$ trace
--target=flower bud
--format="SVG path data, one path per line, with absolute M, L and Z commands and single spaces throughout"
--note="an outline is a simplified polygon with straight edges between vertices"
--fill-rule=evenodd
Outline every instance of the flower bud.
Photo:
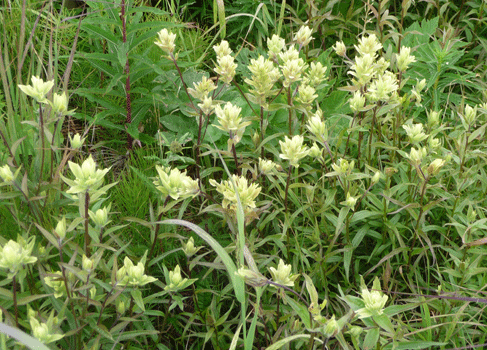
M 312 147 L 309 150 L 309 156 L 313 157 L 314 158 L 320 158 L 322 155 L 322 151 L 316 143 L 317 142 L 314 142 Z
M 445 160 L 440 159 L 436 159 L 428 166 L 427 170 L 428 174 L 433 175 L 431 176 L 436 176 L 445 163 Z
M 381 172 L 379 171 L 377 171 L 372 178 L 371 183 L 373 185 L 379 182 L 381 176 Z
M 326 142 L 328 139 L 328 132 L 327 127 L 325 123 L 322 119 L 322 112 L 323 111 L 319 110 L 308 120 L 307 126 L 308 130 L 312 133 L 318 138 L 320 142 Z
M 259 158 L 259 161 L 258 168 L 261 173 L 268 175 L 272 173 L 276 167 L 276 163 L 270 160 L 266 160 L 261 158 Z
M 476 106 L 472 108 L 470 105 L 466 105 L 465 107 L 464 114 L 464 119 L 468 126 L 472 126 L 474 124 L 477 117 L 477 113 L 478 107 Z
M 375 56 L 376 52 L 382 48 L 382 44 L 378 41 L 376 34 L 372 34 L 367 37 L 363 36 L 363 37 L 359 39 L 359 43 L 355 47 L 355 48 L 360 55 L 365 56 L 363 55 L 368 55 Z
M 243 279 L 247 284 L 253 287 L 261 287 L 267 284 L 267 278 L 265 278 L 262 274 L 252 271 L 252 270 L 241 267 L 234 273 Z
M 424 140 L 428 137 L 423 131 L 423 125 L 420 123 L 416 124 L 410 125 L 403 125 L 403 129 L 405 130 L 410 142 L 414 144 L 418 144 L 420 142 Z
M 201 249 L 201 247 L 195 247 L 194 244 L 194 238 L 192 237 L 190 237 L 187 242 L 182 244 L 182 247 L 183 251 L 188 258 L 192 256 L 197 253 L 197 251 Z
M 90 287 L 89 294 L 90 292 L 90 298 L 94 300 L 95 300 L 96 295 L 97 291 L 96 287 L 94 285 L 91 289 Z
M 72 150 L 73 149 L 78 149 L 82 147 L 84 142 L 86 138 L 81 138 L 81 137 L 78 132 L 77 135 L 76 133 L 71 139 L 71 136 L 69 136 L 69 138 Z
M 431 111 L 428 113 L 427 114 L 427 120 L 428 126 L 429 128 L 433 128 L 440 124 L 440 117 L 441 109 L 438 113 L 438 111 Z
M 188 279 L 182 277 L 179 264 L 177 265 L 173 271 L 169 271 L 169 281 L 167 281 L 167 285 L 164 289 L 167 291 L 176 291 L 183 287 L 183 286 Z
M 219 57 L 217 59 L 217 67 L 214 69 L 216 73 L 220 75 L 220 80 L 224 82 L 226 84 L 230 84 L 232 81 L 236 73 L 237 64 L 234 63 L 234 58 L 229 55 L 225 55 L 227 56 Z
M 68 113 L 68 97 L 65 91 L 61 94 L 53 93 L 53 100 L 51 105 L 54 113 L 63 115 L 67 115 Z
M 108 207 L 104 207 L 100 209 L 93 213 L 90 209 L 89 211 L 89 215 L 92 220 L 97 227 L 102 227 L 106 226 L 109 222 L 108 220 L 108 216 L 111 206 L 109 203 Z
M 408 47 L 401 47 L 400 52 L 399 54 L 396 54 L 397 66 L 399 72 L 405 72 L 410 64 L 416 61 L 415 57 L 411 55 L 410 54 L 411 49 Z
M 64 215 L 63 217 L 57 224 L 55 230 L 55 232 L 60 239 L 63 240 L 64 240 L 66 233 L 66 219 Z
M 209 115 L 213 112 L 214 108 L 213 101 L 211 97 L 207 96 L 206 95 L 203 99 L 202 103 L 198 103 L 198 106 L 205 115 Z
M 340 204 L 342 204 L 348 207 L 353 210 L 355 209 L 355 206 L 357 202 L 358 198 L 356 197 L 351 196 L 349 192 L 347 192 L 346 199 L 345 201 Z
M 333 48 L 337 55 L 342 57 L 346 57 L 346 47 L 343 41 L 337 41 L 333 47 Z
M 335 318 L 335 315 L 333 315 L 331 319 L 327 321 L 323 329 L 323 333 L 326 337 L 331 338 L 329 337 L 334 337 L 337 333 L 339 329 L 339 327 L 338 323 Z
M 82 266 L 83 270 L 89 273 L 91 273 L 93 269 L 94 265 L 94 261 L 86 256 L 87 255 L 83 254 L 82 259 Z

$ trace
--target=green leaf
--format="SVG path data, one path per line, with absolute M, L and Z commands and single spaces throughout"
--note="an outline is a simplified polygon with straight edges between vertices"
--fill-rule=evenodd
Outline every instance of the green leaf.
M 143 300 L 141 291 L 137 288 L 138 289 L 134 289 L 130 292 L 132 297 L 133 297 L 135 304 L 143 311 L 145 311 L 145 308 Z
M 411 341 L 407 342 L 402 342 L 398 344 L 395 344 L 394 350 L 406 350 L 427 349 L 434 349 L 447 344 L 449 343 L 444 342 L 422 341 Z M 387 349 L 392 348 L 392 344 L 389 344 L 389 346 L 385 348 Z
M 373 349 L 375 348 L 379 340 L 380 330 L 379 328 L 373 328 L 366 331 L 367 333 L 364 340 L 362 349 L 363 348 L 364 350 Z
M 228 273 L 238 301 L 243 303 L 245 299 L 245 290 L 244 283 L 242 279 L 235 274 L 237 270 L 235 264 L 229 255 L 223 247 L 208 233 L 198 226 L 190 222 L 183 220 L 174 219 L 170 219 L 159 222 L 162 224 L 171 224 L 180 225 L 189 228 L 209 244 L 212 248 L 217 254 L 220 258 L 225 266 Z
M 298 315 L 301 319 L 305 326 L 310 329 L 311 327 L 310 313 L 306 306 L 302 304 L 297 302 L 292 298 L 285 294 L 284 295 L 284 299 Z
M 272 345 L 266 348 L 265 350 L 277 350 L 283 348 L 285 344 L 289 343 L 294 340 L 299 339 L 306 339 L 310 338 L 310 335 L 304 334 L 297 334 L 299 335 L 294 335 L 280 340 Z M 323 342 L 320 340 L 315 338 L 315 341 L 319 341 L 321 343 Z

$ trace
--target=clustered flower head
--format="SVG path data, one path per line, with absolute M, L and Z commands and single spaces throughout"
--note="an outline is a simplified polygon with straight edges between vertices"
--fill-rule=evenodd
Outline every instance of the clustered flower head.
M 201 248 L 202 247 L 195 247 L 194 242 L 194 238 L 192 237 L 190 237 L 186 243 L 182 243 L 182 249 L 185 254 L 188 258 L 192 256 L 198 252 Z
M 369 291 L 366 287 L 362 287 L 361 296 L 364 303 L 364 307 L 356 311 L 360 319 L 365 318 L 373 316 L 378 316 L 382 314 L 386 303 L 388 299 L 388 296 L 383 294 L 380 290 L 380 283 L 377 276 L 373 284 L 372 291 Z
M 37 102 L 42 103 L 48 103 L 48 100 L 46 98 L 47 93 L 51 90 L 54 85 L 54 80 L 52 80 L 45 82 L 40 78 L 33 75 L 31 79 L 32 81 L 32 85 L 18 85 L 21 91 L 27 95 L 34 98 Z
M 54 113 L 61 115 L 67 115 L 72 114 L 73 111 L 68 111 L 68 97 L 66 92 L 64 92 L 61 94 L 54 93 L 52 102 L 48 101 L 52 108 Z
M 217 191 L 223 195 L 222 207 L 227 210 L 233 213 L 236 213 L 238 204 L 237 197 L 232 181 L 235 185 L 245 215 L 248 216 L 255 210 L 256 206 L 255 200 L 261 191 L 261 187 L 256 183 L 249 184 L 247 179 L 242 176 L 232 175 L 231 180 L 225 180 L 218 184 L 214 179 L 210 179 L 210 184 L 215 187 Z
M 77 149 L 81 148 L 86 138 L 81 138 L 80 134 L 78 133 L 72 137 L 69 134 L 69 138 L 72 150 L 73 149 Z
M 241 108 L 236 106 L 229 102 L 227 102 L 222 109 L 218 104 L 215 108 L 215 113 L 217 117 L 220 125 L 215 126 L 218 128 L 229 133 L 233 144 L 237 144 L 242 137 L 246 127 L 252 123 L 248 121 L 243 121 L 242 117 L 240 117 Z
M 401 47 L 400 53 L 396 55 L 397 67 L 399 72 L 405 72 L 410 64 L 416 61 L 415 57 L 411 55 L 411 49 L 408 47 Z
M 58 318 L 53 316 L 52 312 L 47 321 L 48 322 L 40 322 L 32 311 L 29 316 L 30 325 L 31 327 L 33 336 L 43 343 L 47 344 L 63 339 L 64 335 L 55 332 L 54 327 L 59 323 Z
M 162 193 L 164 201 L 169 196 L 175 200 L 182 200 L 196 195 L 199 190 L 198 182 L 190 177 L 186 175 L 186 171 L 182 172 L 176 168 L 171 169 L 171 168 L 159 166 L 157 164 L 156 169 L 159 175 L 154 182 L 156 188 Z
M 418 144 L 420 142 L 424 140 L 428 137 L 423 131 L 423 125 L 420 123 L 416 124 L 408 125 L 403 125 L 404 130 L 405 130 L 410 142 L 414 144 Z
M 194 87 L 194 89 L 192 88 L 188 88 L 188 92 L 195 98 L 196 98 L 202 101 L 207 97 L 209 93 L 216 89 L 216 85 L 214 84 L 213 80 L 209 79 L 205 76 L 203 76 L 200 82 L 196 83 L 197 82 L 193 83 Z
M 0 247 L 0 268 L 8 269 L 8 277 L 13 278 L 22 267 L 27 264 L 31 264 L 37 261 L 36 257 L 31 256 L 33 248 L 35 243 L 35 239 L 31 239 L 30 242 L 21 242 L 22 244 L 12 240 L 10 240 L 2 247 Z
M 80 193 L 84 193 L 88 191 L 96 191 L 103 183 L 104 177 L 110 168 L 105 169 L 101 170 L 96 168 L 96 164 L 91 155 L 82 163 L 81 167 L 77 164 L 70 161 L 68 163 L 69 167 L 76 179 L 72 180 L 68 179 L 61 175 L 62 179 L 71 187 L 67 191 L 67 193 L 77 194 Z
M 318 87 L 319 85 L 323 83 L 327 69 L 327 67 L 324 67 L 320 62 L 314 63 L 316 62 L 312 62 L 304 80 L 305 83 L 310 86 L 314 88 Z
M 127 257 L 125 257 L 124 262 L 124 266 L 119 269 L 116 274 L 118 285 L 123 286 L 135 287 L 142 286 L 149 283 L 156 281 L 155 277 L 148 276 L 144 274 L 144 265 L 141 261 L 136 265 Z
M 189 280 L 188 279 L 182 277 L 180 267 L 178 264 L 173 271 L 169 271 L 169 279 L 166 286 L 164 290 L 172 292 L 177 291 L 180 289 L 184 288 L 185 283 Z
M 369 85 L 368 90 L 366 95 L 370 101 L 374 102 L 381 101 L 388 101 L 391 97 L 392 94 L 398 90 L 398 85 L 396 75 L 390 71 L 386 71 L 384 74 L 380 75 Z
M 277 269 L 273 267 L 268 268 L 274 282 L 280 285 L 291 287 L 293 287 L 295 280 L 300 276 L 298 275 L 291 274 L 292 265 L 286 265 L 282 259 L 280 259 Z M 278 288 L 278 286 L 272 285 L 273 287 Z
M 350 163 L 345 159 L 340 158 L 337 163 L 334 163 L 331 165 L 334 171 L 340 176 L 346 176 L 350 175 L 354 168 L 355 162 L 353 159 Z
M 374 57 L 375 57 L 377 51 L 381 49 L 382 45 L 378 40 L 375 34 L 371 34 L 371 35 L 360 38 L 359 41 L 358 45 L 355 45 L 355 48 L 359 54 L 363 56 L 366 55 L 370 55 Z
M 103 227 L 105 226 L 109 223 L 108 219 L 108 215 L 110 211 L 111 205 L 110 203 L 108 206 L 97 210 L 96 212 L 89 210 L 89 216 L 95 224 L 95 225 L 99 227 Z
M 172 33 L 165 28 L 158 32 L 158 37 L 155 43 L 158 46 L 165 52 L 168 54 L 172 54 L 174 52 L 176 35 Z
M 217 55 L 217 67 L 215 68 L 215 72 L 220 75 L 220 80 L 226 84 L 230 84 L 234 77 L 236 73 L 237 64 L 233 62 L 235 57 L 231 56 L 232 50 L 230 49 L 227 41 L 222 41 L 220 44 L 213 47 Z
M 311 112 L 311 105 L 314 100 L 318 97 L 314 88 L 310 86 L 305 84 L 301 84 L 298 88 L 298 94 L 295 99 L 295 101 L 301 103 L 305 108 L 307 112 Z
M 66 286 L 63 275 L 61 271 L 56 271 L 52 273 L 44 278 L 44 282 L 45 282 L 47 286 L 51 287 L 54 291 L 54 296 L 55 298 L 59 298 L 67 294 L 66 287 Z
M 280 159 L 289 160 L 291 166 L 295 167 L 299 167 L 299 161 L 308 155 L 310 149 L 305 145 L 303 144 L 304 140 L 304 137 L 300 135 L 296 135 L 291 138 L 285 136 L 285 141 L 279 141 L 281 148 L 281 154 L 279 154 Z
M 321 109 L 317 110 L 315 114 L 310 117 L 307 124 L 307 129 L 317 137 L 319 141 L 323 143 L 327 141 L 328 139 L 328 132 L 327 127 L 324 121 L 323 120 L 323 114 L 321 110 L 319 110 Z
M 308 27 L 306 26 L 302 26 L 294 36 L 294 40 L 296 41 L 300 48 L 304 46 L 307 46 L 312 39 L 313 39 L 311 35 L 312 34 L 312 30 Z
M 247 84 L 251 86 L 250 93 L 255 96 L 256 100 L 255 102 L 260 105 L 266 107 L 267 105 L 266 98 L 274 94 L 273 89 L 272 91 L 273 86 L 280 76 L 279 70 L 270 59 L 266 59 L 261 55 L 256 59 L 251 59 L 251 63 L 248 67 L 252 74 L 250 78 L 246 78 L 244 79 Z
M 277 164 L 271 160 L 267 160 L 265 159 L 259 158 L 258 168 L 261 173 L 268 175 L 272 173 L 273 173 L 277 166 Z
M 267 39 L 267 43 L 269 54 L 269 56 L 273 58 L 272 59 L 276 60 L 279 53 L 281 53 L 285 46 L 285 40 L 278 36 L 278 35 L 274 34 L 272 37 Z
M 342 57 L 346 57 L 346 47 L 343 41 L 337 41 L 333 47 L 334 50 L 337 55 Z
M 283 85 L 286 89 L 293 83 L 301 80 L 306 64 L 303 59 L 299 57 L 299 52 L 292 46 L 285 51 L 280 53 L 279 55 L 281 62 L 280 68 L 284 77 Z

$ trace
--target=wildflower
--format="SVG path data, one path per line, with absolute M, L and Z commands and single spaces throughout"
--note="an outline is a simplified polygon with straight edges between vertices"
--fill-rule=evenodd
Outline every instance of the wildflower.
M 213 101 L 211 97 L 205 96 L 201 103 L 198 103 L 198 107 L 200 108 L 203 113 L 203 114 L 208 115 L 212 113 L 214 109 L 214 106 Z
M 278 284 L 284 286 L 293 287 L 295 281 L 299 275 L 291 274 L 292 265 L 286 265 L 282 259 L 280 259 L 277 269 L 273 267 L 270 267 L 269 270 L 272 276 L 273 281 Z M 272 285 L 276 288 L 280 287 Z
M 365 96 L 362 95 L 361 91 L 357 90 L 353 95 L 353 96 L 349 101 L 350 107 L 354 113 L 361 111 L 365 106 L 366 101 Z
M 88 191 L 95 191 L 102 185 L 104 178 L 105 174 L 111 169 L 96 170 L 96 164 L 91 155 L 83 162 L 84 163 L 80 166 L 77 164 L 70 161 L 68 163 L 69 167 L 75 178 L 74 180 L 67 179 L 61 175 L 62 178 L 71 188 L 67 190 L 67 193 L 74 193 L 72 194 L 84 193 Z
M 55 230 L 54 230 L 57 236 L 62 240 L 65 238 L 66 234 L 66 219 L 64 215 L 61 220 L 57 223 Z
M 184 284 L 189 280 L 186 278 L 182 278 L 180 267 L 178 264 L 173 271 L 169 271 L 169 279 L 166 286 L 163 290 L 170 291 L 176 291 L 184 287 Z
M 345 201 L 341 203 L 343 205 L 350 208 L 350 209 L 354 210 L 358 199 L 359 198 L 351 196 L 349 192 L 347 192 L 346 199 Z
M 294 37 L 294 39 L 298 44 L 300 48 L 304 46 L 307 46 L 312 39 L 313 39 L 311 35 L 312 31 L 309 27 L 305 26 L 302 26 L 298 31 Z
M 439 111 L 429 111 L 429 113 L 427 113 L 427 124 L 429 128 L 433 128 L 440 124 L 440 118 L 441 110 Z
M 381 177 L 381 172 L 379 171 L 377 171 L 373 176 L 371 180 L 371 184 L 373 185 L 379 182 L 379 181 Z
M 54 291 L 54 296 L 55 298 L 59 298 L 67 294 L 66 290 L 66 286 L 62 273 L 59 271 L 57 271 L 52 273 L 48 276 L 44 277 L 44 282 L 45 282 L 47 286 L 51 287 Z
M 333 169 L 337 174 L 338 175 L 343 175 L 347 176 L 347 175 L 351 174 L 352 171 L 355 163 L 353 159 L 350 163 L 346 160 L 341 158 L 338 161 L 338 163 L 334 163 L 331 165 Z
M 261 187 L 255 183 L 249 185 L 248 181 L 245 177 L 234 175 L 232 175 L 232 179 L 235 184 L 245 216 L 251 213 L 256 207 L 255 200 L 261 191 Z M 219 185 L 214 179 L 210 179 L 210 184 L 215 187 L 217 191 L 223 195 L 222 207 L 236 214 L 237 206 L 237 195 L 231 180 L 222 181 Z
M 18 85 L 21 91 L 27 95 L 34 98 L 37 102 L 42 103 L 48 103 L 48 100 L 46 98 L 47 93 L 51 90 L 54 85 L 54 80 L 52 80 L 45 82 L 40 78 L 33 75 L 31 79 L 32 81 L 32 85 Z
M 43 343 L 48 344 L 59 340 L 65 337 L 61 334 L 54 332 L 53 327 L 58 323 L 58 319 L 51 314 L 46 323 L 39 322 L 35 316 L 30 316 L 30 323 L 32 331 L 33 336 Z
M 175 48 L 175 44 L 176 34 L 174 34 L 169 31 L 165 28 L 158 32 L 158 38 L 155 42 L 156 45 L 160 47 L 163 51 L 169 54 L 173 53 Z
M 269 56 L 270 56 L 274 59 L 276 59 L 278 54 L 284 49 L 285 45 L 285 40 L 280 37 L 279 36 L 274 34 L 272 37 L 267 39 L 267 44 L 269 52 Z
M 360 55 L 365 56 L 363 55 L 368 55 L 375 56 L 376 52 L 382 48 L 382 45 L 378 40 L 375 34 L 372 34 L 367 37 L 363 36 L 359 41 L 358 45 L 355 45 L 355 48 Z
M 14 181 L 20 170 L 20 168 L 13 174 L 10 168 L 7 164 L 1 167 L 0 168 L 0 178 L 2 178 L 5 183 L 11 183 Z
M 216 73 L 220 75 L 220 80 L 224 82 L 226 84 L 230 84 L 232 81 L 236 73 L 237 64 L 234 63 L 234 59 L 233 57 L 229 55 L 225 55 L 225 56 L 217 58 L 217 67 L 214 69 Z
M 306 65 L 303 59 L 299 58 L 287 60 L 280 66 L 282 71 L 282 75 L 284 76 L 284 80 L 283 85 L 285 88 L 289 87 L 292 83 L 300 80 L 303 71 Z
M 91 273 L 94 267 L 94 260 L 89 258 L 84 254 L 83 253 L 82 260 L 82 266 L 83 270 L 87 272 L 87 273 Z
M 142 286 L 149 283 L 156 281 L 156 278 L 144 274 L 144 265 L 141 261 L 136 265 L 127 257 L 125 257 L 124 262 L 124 266 L 118 270 L 116 275 L 119 286 L 131 286 L 135 287 Z
M 388 299 L 388 295 L 383 295 L 380 291 L 380 283 L 377 277 L 374 281 L 373 288 L 374 290 L 370 291 L 366 288 L 362 288 L 361 296 L 364 303 L 365 307 L 360 309 L 356 312 L 361 319 L 373 316 L 378 316 L 382 314 L 386 303 Z
M 414 144 L 416 144 L 424 140 L 428 137 L 423 131 L 423 125 L 420 123 L 416 124 L 410 125 L 403 125 L 404 130 L 405 130 L 410 142 Z
M 396 54 L 397 66 L 399 72 L 405 72 L 408 68 L 409 64 L 416 62 L 416 61 L 415 57 L 410 54 L 411 50 L 409 47 L 401 47 L 400 53 Z
M 50 103 L 54 113 L 62 115 L 66 115 L 71 114 L 72 111 L 68 111 L 68 97 L 65 91 L 61 94 L 53 93 L 53 101 Z
M 318 63 L 312 62 L 309 69 L 307 74 L 306 77 L 307 84 L 312 87 L 315 88 L 321 84 L 325 78 L 327 67 L 324 67 L 319 61 Z
M 444 166 L 445 162 L 445 160 L 440 159 L 436 159 L 428 166 L 427 171 L 429 175 L 435 176 L 439 173 L 440 169 Z
M 339 329 L 339 327 L 338 323 L 335 318 L 335 315 L 333 315 L 332 318 L 327 321 L 323 328 L 323 333 L 327 338 L 332 337 L 336 335 Z
M 229 102 L 227 102 L 223 109 L 218 105 L 215 108 L 215 113 L 217 116 L 220 125 L 215 126 L 218 128 L 229 133 L 233 143 L 235 144 L 239 142 L 242 137 L 246 127 L 252 123 L 249 121 L 243 121 L 240 116 L 241 108 L 233 105 Z
M 333 47 L 333 48 L 337 55 L 342 57 L 346 57 L 346 47 L 343 42 L 344 41 L 337 41 Z
M 412 147 L 408 156 L 413 165 L 419 165 L 426 154 L 426 150 L 424 147 L 419 149 L 418 150 L 413 147 Z
M 349 74 L 353 75 L 356 79 L 355 83 L 360 87 L 365 85 L 375 76 L 376 72 L 374 62 L 374 57 L 370 54 L 366 54 L 362 56 L 355 56 L 355 63 L 351 67 Z
M 317 110 L 315 114 L 310 117 L 306 126 L 307 126 L 308 130 L 312 133 L 318 138 L 320 142 L 326 142 L 328 138 L 328 132 L 327 127 L 325 123 L 322 119 L 323 114 L 321 110 Z
M 260 158 L 259 159 L 258 167 L 260 172 L 267 175 L 272 173 L 276 167 L 277 165 L 276 163 L 270 160 L 267 160 Z
M 262 106 L 266 105 L 265 98 L 273 94 L 272 88 L 276 81 L 279 79 L 280 75 L 279 71 L 272 61 L 263 57 L 264 56 L 259 56 L 257 60 L 251 58 L 251 62 L 248 68 L 252 74 L 251 78 L 244 78 L 245 82 L 253 88 L 250 91 L 253 95 L 257 97 L 257 103 Z
M 288 160 L 290 161 L 290 165 L 295 167 L 299 167 L 299 161 L 308 155 L 309 151 L 308 147 L 305 145 L 303 145 L 304 139 L 302 135 L 297 135 L 290 138 L 286 136 L 284 141 L 279 141 L 281 148 L 282 153 L 278 156 L 282 159 Z
M 469 106 L 471 105 L 466 105 L 464 109 L 464 113 L 463 117 L 465 121 L 468 126 L 472 126 L 474 123 L 477 117 L 477 112 L 478 108 L 477 106 L 473 107 Z
M 378 78 L 373 81 L 370 85 L 367 92 L 367 96 L 370 100 L 374 102 L 381 101 L 388 101 L 390 98 L 393 92 L 397 91 L 398 87 L 396 76 L 391 72 L 387 71 L 382 75 L 378 76 Z
M 298 91 L 298 95 L 295 100 L 300 103 L 307 107 L 306 110 L 310 109 L 310 107 L 311 103 L 319 96 L 316 94 L 316 90 L 312 87 L 308 85 L 303 84 L 299 86 Z
M 108 219 L 108 215 L 110 211 L 111 205 L 109 203 L 108 207 L 104 207 L 100 209 L 99 209 L 95 212 L 89 210 L 89 215 L 97 227 L 102 227 L 106 226 L 109 222 Z
M 201 248 L 202 247 L 195 247 L 194 244 L 194 238 L 192 237 L 190 237 L 187 242 L 182 244 L 182 248 L 187 258 L 188 258 L 192 256 L 198 252 Z
M 221 58 L 225 56 L 229 56 L 232 52 L 231 47 L 230 49 L 229 44 L 227 41 L 223 40 L 222 40 L 220 44 L 214 45 L 213 48 L 217 56 L 217 58 Z
M 416 106 L 419 106 L 421 102 L 422 99 L 421 94 L 422 91 L 426 85 L 426 80 L 424 79 L 423 78 L 420 82 L 419 79 L 416 85 L 415 85 L 411 91 L 413 101 L 414 99 L 415 101 Z
M 35 242 L 35 238 L 33 238 L 28 242 L 21 242 L 25 244 L 20 244 L 16 241 L 10 240 L 2 247 L 0 247 L 0 268 L 8 269 L 8 278 L 13 278 L 22 267 L 27 264 L 31 264 L 37 261 L 37 258 L 32 256 L 31 255 Z
M 289 46 L 288 49 L 280 53 L 279 52 L 279 57 L 282 62 L 292 61 L 295 60 L 299 59 L 299 51 L 293 46 Z
M 322 151 L 316 143 L 315 141 L 309 151 L 309 156 L 313 157 L 314 158 L 321 158 L 322 154 Z
M 77 149 L 81 148 L 85 140 L 85 138 L 80 138 L 82 137 L 78 133 L 73 136 L 74 137 L 69 136 L 69 138 L 72 150 L 73 149 Z
M 206 96 L 211 92 L 216 89 L 216 85 L 214 84 L 213 80 L 209 79 L 205 76 L 203 76 L 200 82 L 196 83 L 197 82 L 193 82 L 194 88 L 188 88 L 188 91 L 193 97 L 203 101 Z
M 186 171 L 182 172 L 176 168 L 173 169 L 156 165 L 156 169 L 159 175 L 153 183 L 162 194 L 164 201 L 169 195 L 174 200 L 182 200 L 196 195 L 199 190 L 198 182 L 190 177 L 186 175 Z

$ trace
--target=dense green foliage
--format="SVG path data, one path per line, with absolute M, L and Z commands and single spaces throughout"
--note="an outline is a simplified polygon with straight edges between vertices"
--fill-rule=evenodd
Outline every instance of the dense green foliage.
M 0 228 L 0 350 L 28 348 L 51 349 L 393 349 L 464 348 L 487 344 L 487 319 L 485 315 L 487 200 L 487 1 L 312 1 L 165 1 L 156 3 L 87 1 L 74 7 L 50 1 L 44 3 L 7 1 L 0 15 Z

